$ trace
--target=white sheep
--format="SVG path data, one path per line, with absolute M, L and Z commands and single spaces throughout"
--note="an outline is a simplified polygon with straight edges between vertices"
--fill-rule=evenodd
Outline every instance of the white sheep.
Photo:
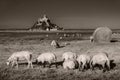
M 82 70 L 87 69 L 89 66 L 90 60 L 90 56 L 86 54 L 82 54 L 78 56 L 77 59 L 77 60 L 79 64 L 79 71 L 82 67 Z
M 63 62 L 63 68 L 66 69 L 74 69 L 78 68 L 78 62 L 75 60 L 69 59 L 71 60 L 67 60 Z
M 90 42 L 94 42 L 94 37 L 92 36 L 90 36 Z
M 65 52 L 64 54 L 63 52 L 62 59 L 64 61 L 71 59 L 76 59 L 77 57 L 76 53 L 70 52 Z
M 31 65 L 31 68 L 33 68 L 32 61 L 32 53 L 28 51 L 22 51 L 18 52 L 15 52 L 9 57 L 7 63 L 6 61 L 7 65 L 10 65 L 11 64 L 13 68 L 16 64 L 17 70 L 18 68 L 18 61 L 21 60 L 27 60 L 28 64 L 28 69 Z
M 103 71 L 105 71 L 105 67 L 108 71 L 110 68 L 110 61 L 108 57 L 108 54 L 104 52 L 101 52 L 93 56 L 90 62 L 90 65 L 93 70 L 96 65 L 97 65 L 101 66 L 98 68 L 103 68 Z
M 52 63 L 55 62 L 56 62 L 57 58 L 55 54 L 50 52 L 46 52 L 48 53 L 43 53 L 37 57 L 39 58 L 36 59 L 36 63 L 40 63 L 43 64 L 43 68 L 44 67 L 47 65 L 45 64 L 49 64 L 49 68 L 50 68 Z M 56 66 L 57 68 L 57 63 Z

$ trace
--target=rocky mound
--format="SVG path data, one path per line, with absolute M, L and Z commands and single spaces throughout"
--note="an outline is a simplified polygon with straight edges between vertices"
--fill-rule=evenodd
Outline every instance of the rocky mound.
M 46 31 L 55 30 L 62 30 L 63 28 L 56 25 L 57 24 L 51 23 L 51 20 L 45 15 L 44 14 L 43 18 L 39 18 L 35 23 L 29 30 L 48 30 Z

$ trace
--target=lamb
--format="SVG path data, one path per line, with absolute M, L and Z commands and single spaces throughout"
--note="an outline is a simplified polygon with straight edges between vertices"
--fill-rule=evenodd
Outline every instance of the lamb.
M 50 68 L 52 63 L 55 62 L 56 62 L 57 58 L 55 54 L 50 52 L 46 52 L 48 53 L 42 53 L 41 56 L 40 54 L 36 60 L 37 65 L 39 63 L 43 64 L 43 67 L 45 67 L 47 62 L 48 65 L 49 63 L 49 68 Z M 56 66 L 57 68 L 57 63 Z
M 79 64 L 79 70 L 83 69 L 82 70 L 82 72 L 85 68 L 86 70 L 89 66 L 90 58 L 91 57 L 86 54 L 82 54 L 78 56 L 77 60 Z
M 108 54 L 104 52 L 101 52 L 93 56 L 90 62 L 90 65 L 93 70 L 95 69 L 93 68 L 97 65 L 101 66 L 98 68 L 102 68 L 103 70 L 103 72 L 107 70 L 105 69 L 110 70 L 110 61 L 108 57 Z
M 67 60 L 63 62 L 63 68 L 66 69 L 74 69 L 78 68 L 78 62 L 75 60 L 69 59 L 71 60 Z
M 76 53 L 70 52 L 65 52 L 64 54 L 63 52 L 62 59 L 64 61 L 71 59 L 76 59 L 77 57 Z
M 15 52 L 9 57 L 7 63 L 6 61 L 7 65 L 12 65 L 13 68 L 16 64 L 16 68 L 18 69 L 18 61 L 21 60 L 27 60 L 28 64 L 28 69 L 29 67 L 33 68 L 32 61 L 32 53 L 28 51 L 22 51 L 18 52 Z

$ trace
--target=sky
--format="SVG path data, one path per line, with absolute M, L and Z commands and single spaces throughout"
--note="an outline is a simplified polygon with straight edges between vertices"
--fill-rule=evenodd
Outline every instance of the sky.
M 120 0 L 0 0 L 0 29 L 6 28 L 4 29 L 13 28 L 27 28 L 32 26 L 38 18 L 42 17 L 45 14 L 50 18 L 51 22 L 52 22 L 64 28 L 85 29 L 93 29 L 102 26 L 107 26 L 113 29 L 120 29 Z

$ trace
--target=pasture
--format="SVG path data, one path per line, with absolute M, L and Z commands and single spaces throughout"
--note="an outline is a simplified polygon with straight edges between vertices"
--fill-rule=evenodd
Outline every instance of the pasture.
M 15 32 L 17 33 L 0 33 L 0 80 L 116 80 L 120 79 L 120 43 L 118 42 L 109 43 L 103 44 L 94 44 L 89 42 L 91 41 L 87 40 L 83 40 L 83 38 L 79 37 L 75 37 L 79 39 L 77 40 L 73 40 L 76 39 L 71 37 L 69 38 L 65 38 L 62 40 L 57 39 L 59 43 L 62 47 L 60 48 L 52 48 L 50 45 L 51 41 L 55 38 L 53 36 L 48 39 L 45 35 L 39 34 L 25 33 L 23 34 L 19 33 Z M 9 56 L 14 52 L 18 51 L 22 51 L 23 50 L 28 50 L 33 52 L 33 62 L 38 55 L 44 52 L 53 52 L 57 55 L 58 59 L 57 60 L 58 62 L 61 61 L 61 57 L 63 53 L 67 51 L 71 51 L 77 53 L 77 54 L 81 54 L 89 52 L 89 53 L 87 54 L 92 55 L 97 53 L 95 52 L 102 51 L 108 52 L 110 60 L 114 60 L 114 65 L 110 71 L 103 73 L 101 70 L 97 69 L 93 71 L 92 71 L 89 69 L 83 72 L 79 71 L 78 69 L 72 70 L 64 70 L 60 64 L 56 70 L 56 67 L 53 65 L 50 69 L 46 67 L 47 68 L 43 68 L 38 65 L 34 64 L 33 65 L 34 68 L 32 69 L 28 69 L 24 66 L 26 66 L 26 61 L 20 62 L 19 70 L 15 69 L 5 65 L 7 64 L 5 63 Z M 65 47 L 65 42 L 71 44 L 66 46 Z M 84 39 L 88 39 L 88 36 L 87 38 Z M 31 35 L 28 35 L 29 34 Z

